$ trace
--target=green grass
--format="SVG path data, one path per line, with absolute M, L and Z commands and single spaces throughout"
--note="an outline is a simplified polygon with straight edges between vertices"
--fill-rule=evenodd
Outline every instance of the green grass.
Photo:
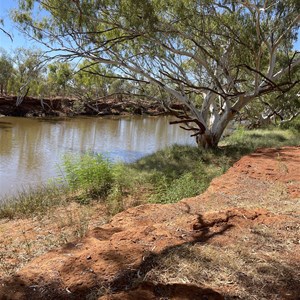
M 295 146 L 300 144 L 300 133 L 292 130 L 273 129 L 248 131 L 241 128 L 232 135 L 220 143 L 220 148 L 213 150 L 203 150 L 196 147 L 176 145 L 166 149 L 157 152 L 149 156 L 143 158 L 129 166 L 140 172 L 146 172 L 145 180 L 152 184 L 153 188 L 152 194 L 149 198 L 149 202 L 166 203 L 175 202 L 183 198 L 197 195 L 204 191 L 209 185 L 213 178 L 222 174 L 236 161 L 241 157 L 254 151 L 259 148 L 270 147 L 280 147 L 286 145 L 293 145 Z
M 20 217 L 25 217 L 31 215 L 44 215 L 48 210 L 54 206 L 61 205 L 65 203 L 65 197 L 64 195 L 66 191 L 65 187 L 61 186 L 57 186 L 53 184 L 49 185 L 43 185 L 36 187 L 29 187 L 28 189 L 19 191 L 16 195 L 9 197 L 0 200 L 0 218 L 6 218 L 11 219 L 17 216 Z
M 225 145 L 230 146 L 227 148 L 235 148 L 241 151 L 242 149 L 248 153 L 257 149 L 257 148 L 272 147 L 281 147 L 287 145 L 295 146 L 300 144 L 300 135 L 299 131 L 293 130 L 286 130 L 275 128 L 266 129 L 246 130 L 239 128 L 234 134 L 225 139 Z
M 60 185 L 51 185 L 28 190 L 20 193 L 14 197 L 2 200 L 0 207 L 0 218 L 13 218 L 17 216 L 25 216 L 45 213 L 50 207 L 67 203 L 75 200 L 81 204 L 89 204 L 91 200 L 102 201 L 106 204 L 111 214 L 117 213 L 129 206 L 125 204 L 129 198 L 134 199 L 137 204 L 146 202 L 165 203 L 172 203 L 186 197 L 194 196 L 203 192 L 209 185 L 213 178 L 222 174 L 236 161 L 242 156 L 263 147 L 280 147 L 286 145 L 300 145 L 300 135 L 299 131 L 276 129 L 247 131 L 239 128 L 235 133 L 220 143 L 220 148 L 213 150 L 202 150 L 196 147 L 175 145 L 145 157 L 131 164 L 113 164 L 100 155 L 95 155 L 88 153 L 82 156 L 66 155 L 61 167 L 65 173 L 58 181 Z
M 143 158 L 129 166 L 139 172 L 144 172 L 144 177 L 148 184 L 152 185 L 153 189 L 148 201 L 159 203 L 168 203 L 175 202 L 185 197 L 189 197 L 194 196 L 204 191 L 210 183 L 211 179 L 223 173 L 230 165 L 231 161 L 220 150 L 212 151 L 204 151 L 196 147 L 175 145 L 166 149 L 157 152 L 149 156 Z

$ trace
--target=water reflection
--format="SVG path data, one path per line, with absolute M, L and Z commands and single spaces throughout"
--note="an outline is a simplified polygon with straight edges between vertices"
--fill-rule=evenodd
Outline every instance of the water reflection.
M 57 175 L 58 171 L 57 167 L 63 154 L 69 152 L 82 153 L 86 151 L 90 151 L 103 153 L 113 160 L 119 160 L 130 162 L 152 152 L 175 143 L 186 144 L 194 142 L 185 131 L 181 130 L 178 126 L 169 126 L 169 117 L 145 117 L 123 118 L 78 118 L 61 120 L 57 119 L 46 120 L 5 117 L 0 119 L 0 197 L 6 194 L 11 194 L 18 189 L 38 183 L 45 182 L 49 178 Z

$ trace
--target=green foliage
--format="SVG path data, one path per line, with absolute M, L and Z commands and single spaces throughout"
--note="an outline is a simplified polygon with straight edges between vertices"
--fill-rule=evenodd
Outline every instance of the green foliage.
M 11 93 L 22 97 L 26 95 L 33 96 L 39 96 L 39 92 L 42 91 L 40 87 L 44 84 L 45 80 L 44 76 L 45 70 L 43 63 L 43 56 L 40 50 L 32 50 L 21 48 L 17 48 L 12 59 L 14 63 L 14 70 L 13 74 L 14 76 L 10 78 L 9 84 Z
M 281 124 L 281 128 L 286 129 L 292 129 L 297 131 L 300 132 L 300 116 L 299 116 L 292 120 L 292 121 Z
M 1 52 L 0 61 L 0 93 L 1 95 L 8 92 L 8 84 L 9 80 L 13 75 L 13 64 L 11 59 L 7 54 L 5 51 L 0 48 L 0 54 Z
M 103 201 L 107 204 L 108 210 L 112 215 L 124 209 L 123 208 L 123 198 L 132 190 L 135 174 L 122 163 L 112 163 L 101 155 L 99 154 L 87 153 L 81 156 L 77 155 L 65 155 L 62 166 L 64 175 L 60 179 L 66 183 L 73 195 L 73 198 L 78 202 L 82 204 L 87 204 L 92 200 L 99 199 Z
M 65 174 L 64 177 L 67 184 L 73 192 L 81 190 L 83 191 L 85 197 L 106 197 L 109 193 L 112 187 L 114 180 L 114 176 L 112 166 L 112 164 L 100 154 L 94 155 L 87 153 L 82 156 L 69 155 L 65 155 L 62 166 Z
M 51 87 L 52 87 L 51 92 L 53 96 L 56 96 L 61 95 L 65 96 L 71 80 L 73 76 L 70 64 L 68 63 L 57 62 L 49 65 L 48 66 L 49 71 L 48 76 L 48 82 Z
M 104 67 L 97 63 L 95 63 L 89 60 L 85 60 L 79 64 L 78 69 L 76 73 L 73 78 L 74 79 L 73 92 L 80 100 L 87 101 L 91 102 L 101 97 L 107 96 L 109 88 L 112 84 L 114 80 L 114 75 L 109 69 Z

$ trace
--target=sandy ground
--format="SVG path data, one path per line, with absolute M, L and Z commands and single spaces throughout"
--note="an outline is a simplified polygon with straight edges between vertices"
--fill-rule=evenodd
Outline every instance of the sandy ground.
M 2 274 L 0 281 L 0 299 L 138 299 L 284 299 L 295 300 L 300 298 L 300 147 L 284 147 L 279 149 L 262 149 L 242 158 L 225 174 L 213 180 L 207 191 L 199 196 L 183 200 L 175 204 L 160 205 L 156 204 L 148 204 L 129 209 L 114 216 L 109 223 L 104 224 L 102 207 L 99 207 L 99 215 L 88 216 L 94 220 L 83 238 L 68 243 L 63 247 L 53 250 L 33 259 L 28 258 L 28 263 L 14 274 Z M 47 234 L 44 230 L 37 234 L 38 225 L 19 220 L 0 222 L 0 239 L 2 253 L 9 243 L 21 241 L 25 252 L 30 249 L 25 240 L 38 244 L 40 239 L 46 239 L 51 234 L 60 234 L 63 230 L 63 226 L 55 226 Z M 57 214 L 58 221 L 56 225 L 62 222 Z

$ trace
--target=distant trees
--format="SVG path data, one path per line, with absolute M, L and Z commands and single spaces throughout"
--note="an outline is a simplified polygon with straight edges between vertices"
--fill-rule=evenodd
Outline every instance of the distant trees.
M 54 62 L 56 63 L 49 64 L 48 67 L 47 81 L 48 85 L 49 93 L 52 96 L 65 96 L 70 93 L 69 92 L 70 85 L 73 78 L 73 71 L 70 64 L 66 62 Z
M 0 95 L 16 95 L 23 99 L 25 95 L 39 97 L 70 97 L 89 102 L 95 101 L 99 99 L 127 92 L 131 89 L 130 84 L 121 82 L 115 74 L 108 69 L 88 60 L 84 60 L 80 63 L 76 65 L 66 61 L 49 61 L 40 50 L 33 50 L 22 48 L 16 49 L 13 55 L 9 56 L 5 50 L 0 48 Z M 118 90 L 117 86 L 124 88 Z
M 109 88 L 113 81 L 114 74 L 107 69 L 108 68 L 103 67 L 99 64 L 95 64 L 95 63 L 88 60 L 84 60 L 79 64 L 74 76 L 74 88 L 73 90 L 74 94 L 78 96 L 78 98 L 87 100 L 88 101 L 96 100 L 102 97 L 109 95 Z
M 8 90 L 8 85 L 9 81 L 13 74 L 13 64 L 11 59 L 7 54 L 4 49 L 0 49 L 0 94 L 3 95 L 7 94 Z
M 17 105 L 21 103 L 25 97 L 30 93 L 34 95 L 39 95 L 41 91 L 41 84 L 44 79 L 45 68 L 44 63 L 43 56 L 41 52 L 22 48 L 16 50 L 13 58 L 15 67 L 14 78 L 13 84 L 11 84 L 12 90 L 18 97 Z

